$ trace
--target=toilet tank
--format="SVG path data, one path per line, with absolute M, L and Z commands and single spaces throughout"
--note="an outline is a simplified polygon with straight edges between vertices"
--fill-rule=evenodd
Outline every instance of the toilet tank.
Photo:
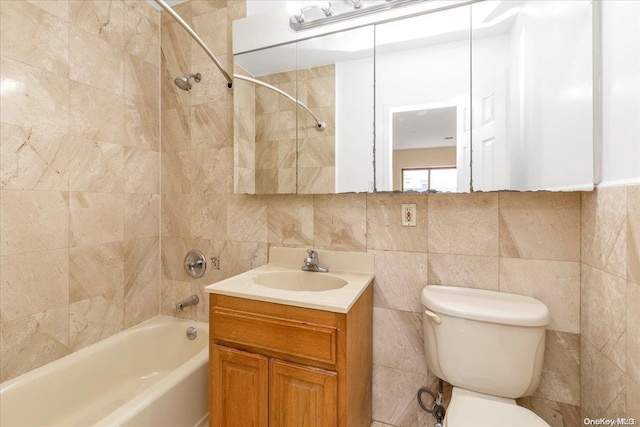
M 516 398 L 532 394 L 537 387 L 543 363 L 545 344 L 545 328 L 549 320 L 548 308 L 541 302 L 531 297 L 500 292 L 448 286 L 430 286 L 423 288 L 421 297 L 423 308 L 423 327 L 425 354 L 429 369 L 433 374 L 455 386 L 481 393 L 509 398 Z

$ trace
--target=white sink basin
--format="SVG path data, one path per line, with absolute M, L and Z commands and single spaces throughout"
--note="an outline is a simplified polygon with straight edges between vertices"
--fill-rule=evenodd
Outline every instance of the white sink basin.
M 343 288 L 348 282 L 338 277 L 325 273 L 298 271 L 275 271 L 269 272 L 261 273 L 254 277 L 254 283 L 268 288 L 292 291 L 306 291 L 319 292 Z

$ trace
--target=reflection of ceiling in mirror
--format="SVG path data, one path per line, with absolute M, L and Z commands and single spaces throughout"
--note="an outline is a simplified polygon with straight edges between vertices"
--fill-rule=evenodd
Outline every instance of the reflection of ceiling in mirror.
M 392 142 L 394 150 L 427 148 L 432 148 L 450 146 L 456 146 L 456 107 L 443 107 L 445 108 L 422 109 L 398 112 L 393 113 L 393 140 Z
M 515 21 L 521 2 L 512 0 L 505 1 L 485 1 L 473 4 L 473 14 L 466 6 L 378 25 L 375 30 L 376 54 L 420 48 L 433 45 L 467 39 L 470 37 L 470 15 L 473 16 L 473 38 L 483 38 L 507 33 Z M 373 31 L 369 26 L 303 41 L 297 44 L 293 43 L 275 48 L 280 50 L 265 49 L 236 57 L 236 61 L 256 77 L 277 73 L 326 65 L 369 57 L 373 57 Z M 264 13 L 273 8 L 285 7 L 290 1 L 276 1 L 248 0 L 248 8 L 253 7 L 255 13 Z M 313 4 L 315 2 L 305 2 L 305 6 Z

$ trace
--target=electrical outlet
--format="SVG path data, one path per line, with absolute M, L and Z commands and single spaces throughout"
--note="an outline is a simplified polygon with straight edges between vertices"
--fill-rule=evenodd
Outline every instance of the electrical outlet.
M 416 226 L 416 204 L 402 204 L 402 226 Z
M 217 257 L 211 257 L 210 260 L 212 269 L 219 270 L 220 270 L 220 259 Z

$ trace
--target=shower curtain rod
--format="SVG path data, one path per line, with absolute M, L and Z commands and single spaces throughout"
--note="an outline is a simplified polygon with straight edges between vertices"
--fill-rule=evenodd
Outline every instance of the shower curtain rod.
M 173 10 L 164 0 L 154 0 L 160 6 L 180 24 L 191 37 L 192 37 L 211 59 L 227 81 L 227 85 L 228 89 L 233 89 L 233 81 L 228 72 L 224 69 L 219 61 L 194 30 L 184 21 L 180 15 Z M 285 92 L 271 85 L 256 79 L 238 74 L 234 74 L 234 78 L 251 82 L 263 86 L 280 94 L 295 102 L 307 111 L 314 119 L 317 123 L 315 128 L 319 131 L 323 131 L 326 127 L 326 123 L 318 119 L 315 115 L 304 103 Z

